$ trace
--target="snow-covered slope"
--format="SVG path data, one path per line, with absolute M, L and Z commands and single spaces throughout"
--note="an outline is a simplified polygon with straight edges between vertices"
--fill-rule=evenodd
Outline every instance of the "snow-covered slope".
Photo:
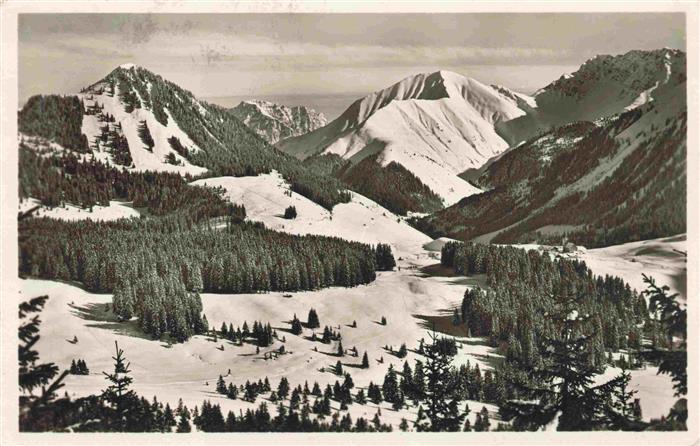
M 97 152 L 107 152 L 105 144 L 99 142 L 103 127 L 108 126 L 110 131 L 117 131 L 126 138 L 133 163 L 133 169 L 139 171 L 164 171 L 195 175 L 206 172 L 205 168 L 193 165 L 173 148 L 168 139 L 175 136 L 185 148 L 193 153 L 201 150 L 177 124 L 165 105 L 163 110 L 167 121 L 165 125 L 157 119 L 151 103 L 142 96 L 144 89 L 140 92 L 136 85 L 143 82 L 139 75 L 141 68 L 129 63 L 119 66 L 111 75 L 123 76 L 128 79 L 129 83 L 111 82 L 102 80 L 77 95 L 82 101 L 86 110 L 101 108 L 99 114 L 86 113 L 83 118 L 82 133 L 86 135 L 91 148 Z M 155 144 L 149 151 L 139 134 L 139 127 L 145 122 Z M 129 112 L 124 100 L 125 94 L 134 94 L 138 99 L 139 106 Z M 114 122 L 108 122 L 103 118 L 109 115 L 114 117 Z M 150 92 L 153 84 L 147 83 L 144 90 Z M 169 156 L 174 158 L 174 163 L 170 163 L 165 159 Z
M 308 133 L 327 124 L 325 116 L 321 113 L 303 106 L 290 107 L 260 100 L 244 101 L 235 107 L 230 112 L 260 136 L 272 145 L 283 139 Z
M 684 53 L 672 49 L 601 57 L 591 60 L 573 75 L 563 77 L 537 94 L 537 107 L 530 109 L 529 114 L 509 122 L 542 117 L 542 111 L 569 107 L 567 112 L 558 114 L 563 120 L 596 117 L 591 121 L 574 121 L 542 132 L 493 159 L 473 182 L 487 192 L 466 199 L 423 220 L 420 226 L 430 234 L 504 243 L 539 241 L 555 241 L 567 233 L 581 244 L 601 246 L 635 240 L 660 237 L 685 232 L 687 117 Z M 617 89 L 614 95 L 610 89 L 612 84 Z M 546 127 L 553 122 L 541 122 Z M 596 102 L 601 107 L 595 112 Z
M 523 95 L 515 96 L 469 78 L 447 71 L 411 76 L 386 89 L 374 93 L 356 101 L 338 118 L 326 126 L 301 137 L 287 139 L 278 144 L 279 149 L 303 159 L 321 153 L 336 154 L 355 163 L 371 155 L 379 154 L 377 160 L 383 167 L 393 161 L 402 165 L 450 204 L 479 191 L 456 175 L 470 168 L 478 168 L 490 158 L 507 149 L 508 145 L 494 130 L 494 123 L 510 120 L 525 114 L 523 107 L 532 101 Z
M 268 228 L 294 234 L 313 234 L 331 236 L 372 244 L 383 243 L 390 244 L 397 256 L 420 251 L 423 244 L 430 241 L 428 237 L 410 226 L 394 214 L 372 201 L 354 192 L 350 202 L 336 205 L 331 212 L 295 192 L 291 192 L 288 183 L 275 171 L 269 174 L 252 177 L 220 177 L 197 180 L 191 184 L 224 188 L 226 197 L 232 202 L 245 205 L 247 217 L 251 220 L 263 222 Z M 297 211 L 297 219 L 283 219 L 284 211 L 288 206 L 294 206 Z
M 38 206 L 38 209 L 31 214 L 36 217 L 45 217 L 70 221 L 84 220 L 103 221 L 117 220 L 123 218 L 138 218 L 141 214 L 128 203 L 119 201 L 111 200 L 109 206 L 94 206 L 92 210 L 86 209 L 70 204 L 60 207 L 50 208 L 42 205 L 40 201 L 34 198 L 29 198 L 19 202 L 19 212 L 25 212 Z
M 527 114 L 507 122 L 501 122 L 497 126 L 500 135 L 514 145 L 552 127 L 582 120 L 593 121 L 631 109 L 652 101 L 659 95 L 664 95 L 666 89 L 673 89 L 686 81 L 686 54 L 679 50 L 665 48 L 651 51 L 632 51 L 619 55 L 600 55 L 588 60 L 574 73 L 566 74 L 535 93 L 536 107 L 529 110 Z

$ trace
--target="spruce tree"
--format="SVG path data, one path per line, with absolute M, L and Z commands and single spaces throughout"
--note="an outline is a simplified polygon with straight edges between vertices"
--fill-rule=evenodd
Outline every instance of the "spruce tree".
M 342 363 L 338 360 L 335 366 L 335 371 L 336 375 L 343 375 L 343 370 Z
M 401 358 L 405 358 L 407 354 L 407 350 L 406 345 L 405 343 L 402 343 L 397 353 L 397 357 Z
M 398 400 L 399 396 L 399 392 L 397 376 L 396 372 L 393 367 L 393 364 L 391 364 L 384 378 L 384 381 L 382 387 L 382 393 L 385 400 L 392 403 Z
M 610 422 L 606 418 L 611 409 L 611 402 L 608 396 L 612 391 L 625 377 L 621 376 L 598 386 L 593 386 L 593 378 L 598 372 L 590 362 L 589 351 L 592 335 L 584 333 L 584 324 L 589 318 L 579 316 L 575 300 L 568 300 L 552 310 L 552 323 L 557 329 L 555 337 L 545 337 L 540 348 L 541 365 L 524 369 L 528 379 L 524 382 L 516 381 L 511 384 L 525 394 L 529 400 L 509 400 L 499 408 L 504 421 L 513 421 L 513 426 L 517 429 L 535 430 L 550 423 L 554 418 L 558 417 L 557 430 L 566 431 L 592 430 L 604 426 Z
M 367 353 L 366 351 L 363 355 L 361 367 L 367 369 L 365 368 L 369 368 L 369 362 Z
M 358 404 L 362 405 L 366 404 L 366 397 L 364 392 L 363 389 L 359 389 L 359 390 L 356 395 L 355 400 Z
M 176 432 L 181 433 L 187 433 L 191 432 L 191 427 L 189 419 L 189 414 L 186 414 L 186 417 L 183 413 L 183 415 L 181 415 L 176 430 Z
M 425 371 L 425 377 L 427 381 L 425 391 L 425 399 L 427 404 L 426 415 L 429 422 L 417 423 L 416 428 L 420 431 L 431 431 L 435 432 L 452 431 L 458 431 L 462 428 L 462 424 L 466 414 L 458 412 L 455 394 L 455 383 L 452 377 L 451 362 L 452 358 L 451 351 L 442 347 L 441 342 L 433 331 L 430 335 L 432 343 L 424 348 L 426 358 Z
M 102 372 L 110 384 L 102 393 L 102 398 L 109 403 L 114 412 L 114 428 L 118 431 L 125 431 L 132 415 L 131 410 L 133 408 L 136 397 L 134 391 L 128 388 L 134 380 L 129 375 L 130 371 L 129 369 L 130 363 L 126 363 L 123 350 L 118 347 L 117 341 L 115 341 L 116 356 L 111 357 L 115 360 L 113 373 Z
M 21 393 L 19 400 L 19 431 L 40 431 L 51 430 L 55 427 L 47 414 L 55 414 L 57 410 L 56 392 L 63 386 L 62 382 L 68 374 L 68 369 L 58 375 L 58 367 L 52 363 L 37 364 L 40 355 L 33 348 L 40 337 L 39 328 L 41 321 L 38 315 L 29 318 L 29 314 L 41 312 L 49 296 L 40 296 L 19 304 L 19 318 L 21 322 L 18 333 L 20 342 L 18 350 L 19 374 L 19 385 Z M 41 387 L 41 395 L 33 395 L 33 390 Z
M 277 391 L 277 395 L 281 398 L 279 399 L 284 399 L 288 396 L 289 392 L 289 383 L 286 377 L 282 377 L 280 380 Z
M 226 394 L 227 392 L 227 387 L 222 375 L 219 375 L 219 376 L 216 387 L 216 391 L 221 394 Z
M 337 349 L 337 356 L 341 356 L 340 357 L 344 356 L 344 349 L 342 343 L 343 342 L 339 342 Z
M 308 315 L 307 322 L 307 327 L 310 328 L 316 328 L 320 327 L 320 324 L 318 316 L 315 309 L 311 308 Z
M 299 320 L 295 314 L 291 323 L 291 332 L 296 335 L 300 335 L 302 332 L 303 328 L 300 321 Z

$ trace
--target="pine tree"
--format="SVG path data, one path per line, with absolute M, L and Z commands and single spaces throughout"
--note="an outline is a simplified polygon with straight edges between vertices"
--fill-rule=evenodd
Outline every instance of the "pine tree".
M 291 332 L 296 335 L 300 335 L 302 332 L 303 328 L 300 322 L 295 313 L 291 325 Z
M 357 403 L 358 404 L 362 405 L 366 404 L 366 397 L 364 391 L 361 389 L 360 388 L 356 395 L 355 400 Z
M 645 358 L 659 363 L 659 373 L 670 375 L 674 383 L 675 396 L 687 395 L 687 311 L 678 301 L 678 293 L 668 295 L 669 287 L 665 285 L 661 287 L 657 286 L 653 278 L 643 275 L 644 281 L 647 285 L 647 289 L 642 293 L 649 298 L 649 311 L 655 322 L 662 330 L 666 338 L 666 346 L 654 346 L 650 352 L 645 354 Z M 674 338 L 679 338 L 680 342 L 674 342 Z
M 181 414 L 176 430 L 176 432 L 181 433 L 187 433 L 191 432 L 191 427 L 189 419 L 189 414 L 186 415 L 188 416 L 182 415 Z
M 115 360 L 114 372 L 110 374 L 103 372 L 106 378 L 110 383 L 108 387 L 102 392 L 102 398 L 110 404 L 114 412 L 115 424 L 116 431 L 124 431 L 127 427 L 128 421 L 132 414 L 129 412 L 133 407 L 133 402 L 136 398 L 134 391 L 128 388 L 134 380 L 129 375 L 130 371 L 129 369 L 130 363 L 125 363 L 124 353 L 123 350 L 119 349 L 117 341 L 115 341 L 116 356 L 111 357 Z
M 406 419 L 404 418 L 402 418 L 399 427 L 400 430 L 404 432 L 408 431 L 408 423 Z
M 221 394 L 226 394 L 227 392 L 227 387 L 222 375 L 219 375 L 219 376 L 216 387 L 216 391 Z
M 402 343 L 397 353 L 397 357 L 401 358 L 405 358 L 407 354 L 407 349 L 405 343 Z
M 170 406 L 166 402 L 166 404 L 163 417 L 165 429 L 166 431 L 170 432 L 175 425 L 177 424 L 172 410 Z
M 425 390 L 425 397 L 427 404 L 426 416 L 430 422 L 418 423 L 416 427 L 420 431 L 431 431 L 435 432 L 452 431 L 459 431 L 466 415 L 457 411 L 457 400 L 455 396 L 455 384 L 452 378 L 451 361 L 451 351 L 442 347 L 442 346 L 434 332 L 430 334 L 432 343 L 424 348 L 426 357 L 425 376 L 427 383 Z
M 399 394 L 397 375 L 393 367 L 393 364 L 391 364 L 384 378 L 384 381 L 382 387 L 382 393 L 385 400 L 392 403 L 398 400 Z
M 337 356 L 341 356 L 340 357 L 344 356 L 344 349 L 342 343 L 343 342 L 339 342 L 337 349 Z
M 311 308 L 309 312 L 307 320 L 307 327 L 310 328 L 316 328 L 320 327 L 320 324 L 318 316 L 315 309 Z
M 229 383 L 226 393 L 227 397 L 231 399 L 237 399 L 238 394 L 238 390 L 236 386 L 231 383 Z
M 366 351 L 363 355 L 361 367 L 367 369 L 365 368 L 369 368 L 369 362 L 367 353 Z
M 54 363 L 37 364 L 40 355 L 32 348 L 40 338 L 39 329 L 41 321 L 38 315 L 28 318 L 29 314 L 41 312 L 49 296 L 40 296 L 19 304 L 19 319 L 22 321 L 18 331 L 20 343 L 18 351 L 19 373 L 19 386 L 22 394 L 19 399 L 19 421 L 20 431 L 38 431 L 51 430 L 54 426 L 46 420 L 45 414 L 55 412 L 55 406 L 56 392 L 63 386 L 62 382 L 68 374 L 68 370 L 64 371 L 56 378 L 59 369 Z M 32 394 L 33 390 L 39 386 L 42 390 L 41 395 L 37 396 Z
M 610 400 L 606 397 L 625 378 L 621 376 L 598 386 L 593 386 L 593 379 L 597 372 L 590 362 L 588 347 L 593 336 L 583 333 L 583 325 L 588 319 L 578 315 L 574 300 L 567 300 L 564 304 L 554 310 L 551 318 L 553 323 L 558 329 L 558 336 L 545 338 L 540 349 L 541 366 L 524 369 L 529 378 L 526 383 L 516 382 L 512 384 L 537 402 L 514 400 L 507 401 L 501 407 L 500 412 L 505 421 L 513 420 L 513 426 L 517 429 L 537 429 L 549 423 L 558 415 L 557 430 L 563 431 L 580 430 L 592 430 L 608 424 L 605 414 L 610 412 Z
M 288 396 L 289 392 L 289 383 L 286 377 L 282 377 L 280 380 L 277 391 L 277 395 L 281 398 L 279 399 L 284 399 Z
M 343 375 L 343 370 L 342 363 L 338 360 L 335 366 L 335 371 L 336 375 Z

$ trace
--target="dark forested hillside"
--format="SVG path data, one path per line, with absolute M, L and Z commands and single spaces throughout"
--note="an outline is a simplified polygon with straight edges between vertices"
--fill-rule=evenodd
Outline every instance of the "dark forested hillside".
M 67 96 L 50 95 L 46 96 L 32 96 L 18 114 L 18 131 L 30 136 L 40 136 L 56 142 L 62 146 L 83 153 L 89 152 L 87 138 L 81 132 L 83 113 L 83 104 L 76 96 Z
M 396 162 L 392 162 L 385 166 L 381 166 L 377 161 L 378 155 L 370 156 L 355 164 L 334 154 L 321 154 L 304 159 L 304 165 L 315 172 L 325 175 L 337 177 L 349 189 L 369 198 L 398 215 L 405 215 L 409 212 L 433 212 L 443 208 L 442 199 L 423 183 L 412 173 Z
M 176 308 L 170 298 L 179 292 L 168 293 L 167 289 L 180 290 L 184 300 L 187 292 L 248 293 L 262 291 L 290 291 L 315 289 L 332 285 L 353 286 L 374 281 L 377 267 L 375 250 L 368 245 L 320 236 L 295 236 L 274 232 L 254 224 L 229 224 L 222 230 L 199 227 L 191 228 L 172 220 L 124 220 L 108 223 L 84 222 L 66 222 L 42 218 L 23 220 L 20 225 L 20 274 L 41 278 L 80 281 L 91 291 L 114 292 L 116 296 L 127 295 L 128 310 L 122 310 L 117 297 L 115 311 L 123 312 L 124 317 L 139 315 L 146 331 L 157 335 L 168 330 L 166 325 L 157 329 L 152 321 L 157 317 L 162 323 Z M 165 308 L 162 315 L 155 315 L 160 308 Z M 150 303 L 141 299 L 156 299 Z
M 146 208 L 149 214 L 158 216 L 175 212 L 187 215 L 194 223 L 206 218 L 230 216 L 241 222 L 245 217 L 244 207 L 225 202 L 220 192 L 214 189 L 187 185 L 186 179 L 176 174 L 160 172 L 131 172 L 125 169 L 117 169 L 97 161 L 88 161 L 82 162 L 72 153 L 43 156 L 20 144 L 19 157 L 19 197 L 22 199 L 31 197 L 39 199 L 44 205 L 51 207 L 64 205 L 68 203 L 90 210 L 95 205 L 108 206 L 111 199 L 132 201 L 135 208 Z
M 442 208 L 442 200 L 428 187 L 424 184 L 412 173 L 396 162 L 392 162 L 383 167 L 377 161 L 378 154 L 366 158 L 356 164 L 349 163 L 339 169 L 336 175 L 351 189 L 375 201 L 395 213 L 404 216 L 408 211 L 419 212 L 432 212 Z
M 368 245 L 333 238 L 312 236 L 294 236 L 269 230 L 260 224 L 244 223 L 245 208 L 224 201 L 220 190 L 205 187 L 191 186 L 181 175 L 161 172 L 134 172 L 109 166 L 95 160 L 81 161 L 71 151 L 62 154 L 40 153 L 25 147 L 20 147 L 19 196 L 39 198 L 46 206 L 58 206 L 70 203 L 91 210 L 94 205 L 108 205 L 111 199 L 131 200 L 134 207 L 147 209 L 147 217 L 104 223 L 89 221 L 68 222 L 43 218 L 22 219 L 19 230 L 20 275 L 82 282 L 91 291 L 115 293 L 113 310 L 125 320 L 137 315 L 144 331 L 157 338 L 166 332 L 179 341 L 204 330 L 198 292 L 247 293 L 255 292 L 308 290 L 331 286 L 354 286 L 375 280 L 375 269 L 392 269 L 394 260 L 389 247 L 380 245 L 380 253 Z
M 456 273 L 464 275 L 485 274 L 488 288 L 467 290 L 461 308 L 462 319 L 474 336 L 489 336 L 493 345 L 500 345 L 508 357 L 516 359 L 524 364 L 536 364 L 539 359 L 536 347 L 544 338 L 557 338 L 555 328 L 547 314 L 555 307 L 573 302 L 572 310 L 589 318 L 583 328 L 594 334 L 589 362 L 598 368 L 604 365 L 606 350 L 616 351 L 621 348 L 640 349 L 643 332 L 648 315 L 644 299 L 619 278 L 594 276 L 584 262 L 563 259 L 551 260 L 548 254 L 508 247 L 450 242 L 443 247 L 441 261 L 444 266 L 453 267 Z

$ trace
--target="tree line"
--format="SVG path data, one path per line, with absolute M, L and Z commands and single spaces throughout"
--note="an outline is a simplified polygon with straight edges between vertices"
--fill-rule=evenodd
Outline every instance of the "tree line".
M 31 197 L 38 199 L 48 207 L 64 206 L 69 203 L 90 211 L 96 205 L 109 206 L 111 200 L 132 201 L 135 208 L 146 208 L 149 214 L 159 216 L 174 213 L 185 213 L 193 223 L 208 218 L 229 216 L 236 221 L 245 220 L 245 208 L 241 205 L 228 203 L 223 197 L 221 189 L 188 185 L 187 179 L 173 173 L 159 172 L 131 172 L 125 169 L 118 169 L 95 160 L 81 160 L 72 153 L 64 153 L 60 155 L 43 156 L 20 144 L 19 157 L 19 197 L 23 199 Z

